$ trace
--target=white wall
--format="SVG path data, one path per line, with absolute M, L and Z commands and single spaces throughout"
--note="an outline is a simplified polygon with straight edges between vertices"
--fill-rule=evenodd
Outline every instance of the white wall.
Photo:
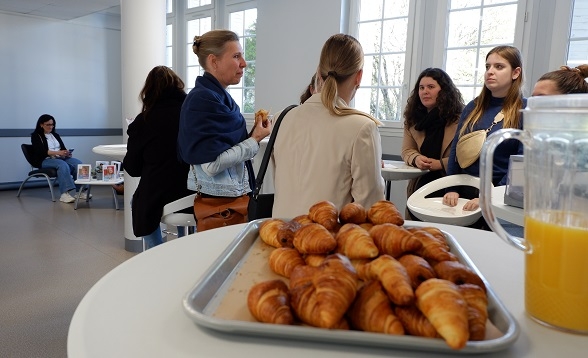
M 256 76 L 256 107 L 278 111 L 291 104 L 297 104 L 301 94 L 309 82 L 311 77 L 316 70 L 322 45 L 332 35 L 340 32 L 340 16 L 342 8 L 342 0 L 299 0 L 295 1 L 283 0 L 258 0 L 257 49 Z
M 120 30 L 77 24 L 56 20 L 0 13 L 0 67 L 2 71 L 0 82 L 0 130 L 22 130 L 24 137 L 0 137 L 0 152 L 15 154 L 0 156 L 0 167 L 12 169 L 0 171 L 0 183 L 21 182 L 30 168 L 20 152 L 20 143 L 30 143 L 30 135 L 39 116 L 44 113 L 52 114 L 56 119 L 58 132 L 64 129 L 92 129 L 121 128 L 122 117 Z M 97 159 L 90 149 L 95 145 L 121 142 L 123 137 L 83 137 L 63 137 L 67 147 L 76 147 L 75 156 L 90 164 Z

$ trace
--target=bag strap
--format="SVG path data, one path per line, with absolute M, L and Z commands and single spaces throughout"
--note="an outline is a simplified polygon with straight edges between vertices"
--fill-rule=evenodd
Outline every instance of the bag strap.
M 500 122 L 504 119 L 504 115 L 502 109 L 494 118 L 494 119 L 491 125 L 488 129 L 484 130 L 487 132 L 485 133 L 489 133 L 490 131 L 494 126 L 495 125 Z
M 275 123 L 266 149 L 262 160 L 256 180 L 255 187 L 252 196 L 253 199 L 257 199 L 262 187 L 263 181 L 269 162 L 280 125 L 283 118 L 290 110 L 298 105 L 290 105 L 281 112 Z

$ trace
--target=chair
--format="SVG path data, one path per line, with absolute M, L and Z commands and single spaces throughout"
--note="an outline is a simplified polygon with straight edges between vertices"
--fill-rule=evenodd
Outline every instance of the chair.
M 196 222 L 193 214 L 181 213 L 177 213 L 177 211 L 193 207 L 196 193 L 182 198 L 167 204 L 164 206 L 162 215 L 161 222 L 167 225 L 173 226 L 177 228 L 177 233 L 166 230 L 163 230 L 163 233 L 181 237 L 187 234 L 191 234 L 196 232 Z
M 414 215 L 419 219 L 424 221 L 461 226 L 466 226 L 474 224 L 482 215 L 480 208 L 473 211 L 462 211 L 463 205 L 469 201 L 469 199 L 459 198 L 458 203 L 455 207 L 450 207 L 443 204 L 441 197 L 431 198 L 426 198 L 426 196 L 442 189 L 455 186 L 471 186 L 479 189 L 480 185 L 480 179 L 466 174 L 458 174 L 444 177 L 433 181 L 416 190 L 407 200 L 407 206 Z
M 56 201 L 53 188 L 55 180 L 57 176 L 57 170 L 54 168 L 39 168 L 35 169 L 34 165 L 32 163 L 32 154 L 33 146 L 29 144 L 21 144 L 21 148 L 24 155 L 27 161 L 31 166 L 31 170 L 28 174 L 28 177 L 23 181 L 18 190 L 17 197 L 19 197 L 22 189 L 27 181 L 32 178 L 37 178 L 44 177 L 47 181 L 51 194 L 52 201 L 55 202 Z

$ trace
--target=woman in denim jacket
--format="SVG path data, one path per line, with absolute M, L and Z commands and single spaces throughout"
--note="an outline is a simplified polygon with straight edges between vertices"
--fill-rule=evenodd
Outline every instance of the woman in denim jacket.
M 238 37 L 234 32 L 226 30 L 213 30 L 194 38 L 193 50 L 205 71 L 203 75 L 197 77 L 195 87 L 191 90 L 183 104 L 180 117 L 180 128 L 178 136 L 178 150 L 181 158 L 192 166 L 191 175 L 196 175 L 196 186 L 189 184 L 189 189 L 195 190 L 205 197 L 239 197 L 252 191 L 256 181 L 250 159 L 259 151 L 259 142 L 271 132 L 271 123 L 267 123 L 265 127 L 260 123 L 254 127 L 251 133 L 247 134 L 246 123 L 238 106 L 226 89 L 230 85 L 238 84 L 242 77 L 246 64 Z

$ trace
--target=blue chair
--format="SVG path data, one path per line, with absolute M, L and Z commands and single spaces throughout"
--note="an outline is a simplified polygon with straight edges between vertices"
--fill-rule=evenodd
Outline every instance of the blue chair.
M 27 161 L 31 166 L 31 171 L 29 171 L 28 176 L 22 183 L 19 188 L 17 195 L 19 197 L 22 189 L 27 181 L 32 178 L 37 178 L 44 177 L 47 181 L 51 193 L 52 201 L 54 202 L 56 201 L 53 188 L 55 180 L 57 176 L 57 170 L 54 168 L 35 168 L 32 162 L 33 150 L 33 146 L 29 144 L 21 144 L 21 148 L 25 157 Z

